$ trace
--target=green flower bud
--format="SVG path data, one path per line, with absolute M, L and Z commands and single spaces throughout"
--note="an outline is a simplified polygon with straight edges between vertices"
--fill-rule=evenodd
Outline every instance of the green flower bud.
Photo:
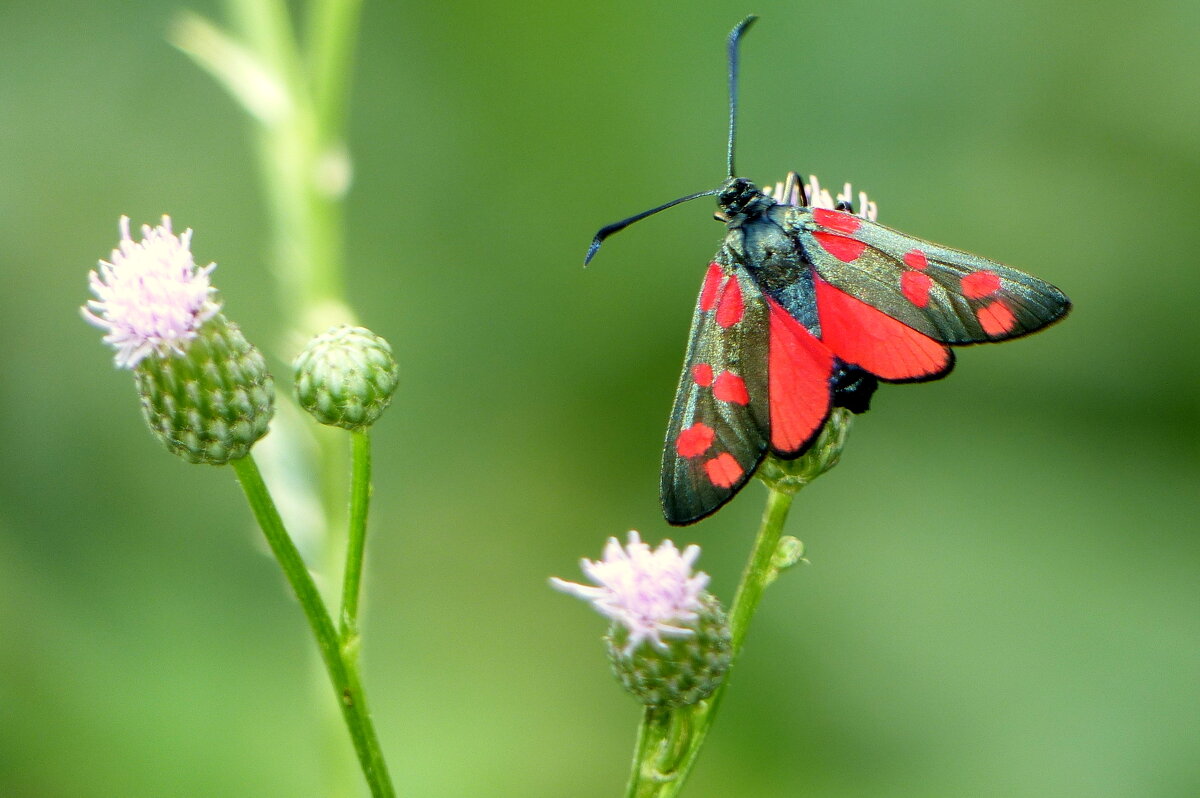
M 181 353 L 145 357 L 133 368 L 144 418 L 157 438 L 172 452 L 191 462 L 220 465 L 245 456 L 255 442 L 266 434 L 274 411 L 274 385 L 261 353 L 248 342 L 236 325 L 218 313 L 202 325 Z
M 801 562 L 808 563 L 804 556 L 805 548 L 803 542 L 794 536 L 784 535 L 780 539 L 772 556 L 769 568 L 766 574 L 765 581 L 767 585 L 772 584 L 781 572 L 790 568 Z
M 804 454 L 794 459 L 784 460 L 772 455 L 766 457 L 756 475 L 769 486 L 782 492 L 794 493 L 838 464 L 854 415 L 846 408 L 834 408 L 829 418 L 815 442 Z
M 705 591 L 699 598 L 698 618 L 686 626 L 694 632 L 686 636 L 662 636 L 663 650 L 650 639 L 643 640 L 631 651 L 627 650 L 631 631 L 626 625 L 614 621 L 605 639 L 609 658 L 615 674 L 625 688 L 643 704 L 658 708 L 670 708 L 694 704 L 710 696 L 722 682 L 733 658 L 729 625 L 725 613 L 717 599 Z
M 300 404 L 320 423 L 352 430 L 368 427 L 375 422 L 390 403 L 398 382 L 398 367 L 387 341 L 365 328 L 339 325 L 313 338 L 294 361 L 295 389 Z

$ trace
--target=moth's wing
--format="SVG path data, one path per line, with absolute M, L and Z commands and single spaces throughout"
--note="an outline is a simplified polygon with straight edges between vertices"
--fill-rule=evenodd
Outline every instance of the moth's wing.
M 727 502 L 749 479 L 769 448 L 785 456 L 795 456 L 810 444 L 829 414 L 834 358 L 827 348 L 760 290 L 749 273 L 721 254 L 708 268 L 694 313 L 688 349 L 669 423 L 663 455 L 660 492 L 665 518 L 674 525 L 688 524 L 706 517 Z
M 953 345 L 1005 340 L 1034 332 L 1066 316 L 1071 302 L 1059 289 L 1045 281 L 995 261 L 914 237 L 844 212 L 821 209 L 796 209 L 812 217 L 801 234 L 803 244 L 823 280 L 939 342 Z
M 659 495 L 667 522 L 678 525 L 699 521 L 723 505 L 748 481 L 765 454 L 770 432 L 767 389 L 768 315 L 766 301 L 748 273 L 719 257 L 707 270 L 693 316 L 689 345 L 670 418 L 663 454 Z

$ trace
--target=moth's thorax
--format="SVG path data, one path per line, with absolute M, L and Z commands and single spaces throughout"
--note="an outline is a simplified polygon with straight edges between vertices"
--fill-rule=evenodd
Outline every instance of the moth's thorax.
M 734 261 L 746 268 L 758 279 L 777 277 L 785 280 L 791 278 L 804 255 L 795 234 L 795 223 L 790 217 L 791 205 L 772 204 L 756 217 L 743 217 L 738 225 L 730 222 L 724 245 Z
M 744 178 L 729 178 L 722 185 L 717 194 L 719 216 L 732 228 L 754 222 L 776 204 L 774 200 L 764 194 L 755 184 Z
M 762 213 L 737 225 L 730 224 L 722 249 L 726 259 L 744 268 L 763 292 L 775 299 L 798 321 L 805 325 L 813 335 L 820 335 L 820 328 L 815 311 L 815 300 L 813 292 L 813 266 L 798 239 L 799 226 L 803 224 L 795 212 L 806 210 L 783 204 L 772 204 Z

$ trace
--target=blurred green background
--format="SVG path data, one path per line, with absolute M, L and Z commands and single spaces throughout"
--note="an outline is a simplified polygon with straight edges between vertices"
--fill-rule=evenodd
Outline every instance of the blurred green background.
M 888 225 L 1020 266 L 1063 287 L 1076 304 L 1071 318 L 1047 333 L 1007 345 L 963 350 L 952 378 L 928 385 L 883 387 L 856 426 L 841 466 L 798 497 L 787 531 L 804 539 L 812 565 L 789 573 L 768 592 L 715 731 L 686 796 L 1062 796 L 1166 798 L 1200 795 L 1200 378 L 1200 224 L 1200 3 L 1177 2 L 1053 4 L 1027 2 L 805 3 L 757 0 L 750 8 L 703 0 L 684 4 L 366 3 L 350 121 L 357 178 L 348 200 L 349 292 L 362 321 L 391 340 L 403 369 L 400 396 L 376 430 L 376 489 L 368 563 L 365 678 L 399 792 L 415 796 L 618 796 L 640 712 L 606 672 L 598 616 L 546 586 L 548 575 L 578 578 L 577 560 L 629 529 L 699 545 L 716 593 L 729 600 L 766 495 L 754 484 L 714 518 L 685 530 L 666 527 L 656 501 L 659 450 L 697 287 L 723 232 L 702 202 L 676 209 L 613 238 L 588 272 L 578 266 L 597 226 L 722 179 L 725 126 L 724 35 L 749 10 L 763 15 L 744 52 L 739 172 L 764 183 L 792 168 L 870 191 Z M 0 796 L 327 796 L 329 789 L 330 707 L 301 615 L 262 546 L 230 470 L 190 466 L 166 454 L 144 429 L 130 382 L 79 315 L 89 269 L 116 244 L 118 215 L 194 228 L 197 260 L 214 261 L 228 313 L 283 366 L 282 320 L 267 269 L 269 234 L 247 120 L 215 83 L 165 41 L 173 2 L 0 4 L 0 289 L 4 298 L 0 495 Z M 216 3 L 188 6 L 223 21 Z

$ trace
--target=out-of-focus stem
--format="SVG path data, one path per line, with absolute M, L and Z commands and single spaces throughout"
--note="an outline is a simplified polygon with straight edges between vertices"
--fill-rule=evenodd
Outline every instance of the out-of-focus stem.
M 367 517 L 371 486 L 371 455 L 369 432 L 365 429 L 352 431 L 353 459 L 351 485 L 350 519 L 346 552 L 339 632 L 344 646 L 355 641 L 358 633 L 358 609 L 364 560 Z

